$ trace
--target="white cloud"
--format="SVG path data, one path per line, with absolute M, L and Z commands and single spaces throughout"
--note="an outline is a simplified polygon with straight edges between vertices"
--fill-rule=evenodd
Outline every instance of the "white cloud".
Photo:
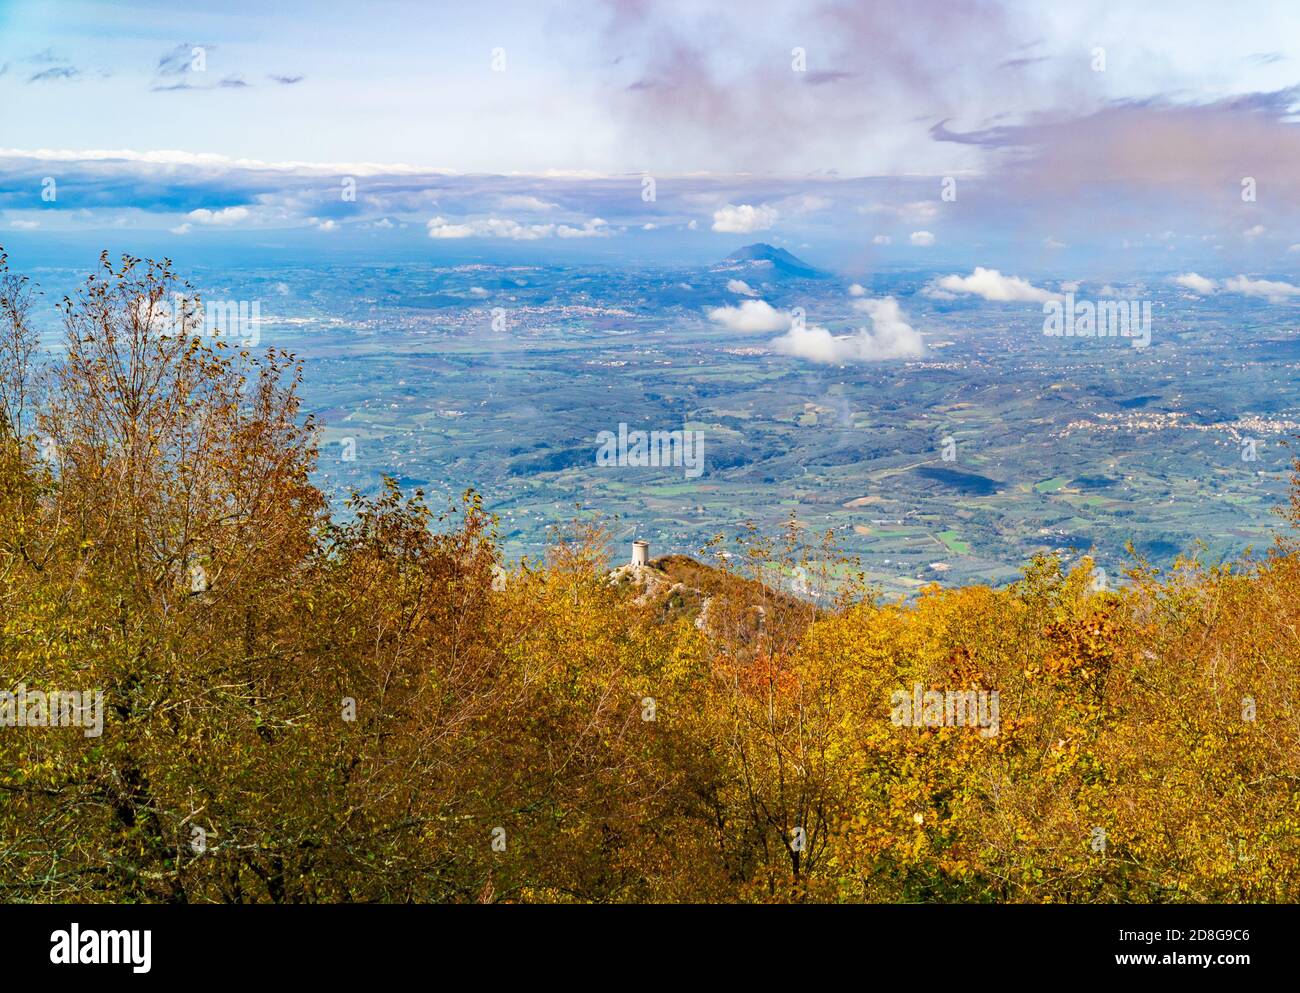
M 1144 294 L 1145 287 L 1141 285 L 1120 287 L 1107 283 L 1098 290 L 1098 296 L 1107 298 L 1136 299 Z
M 748 296 L 756 296 L 757 292 L 744 281 L 737 279 L 730 279 L 727 284 L 727 290 L 732 293 Z
M 1172 282 L 1199 295 L 1209 295 L 1215 292 L 1216 286 L 1215 281 L 1193 272 L 1189 272 L 1172 277 Z
M 332 219 L 328 219 L 317 224 L 317 229 L 323 232 L 330 232 L 335 231 L 338 227 L 337 223 Z
M 517 210 L 539 212 L 549 211 L 558 208 L 558 204 L 543 200 L 535 196 L 519 194 L 502 196 L 498 199 L 498 203 L 501 208 L 507 210 Z
M 658 225 L 652 222 L 648 222 L 642 225 L 642 230 L 647 231 L 652 231 L 657 229 Z
M 788 313 L 777 310 L 763 300 L 745 300 L 738 306 L 726 306 L 711 309 L 708 313 L 709 319 L 733 331 L 750 332 L 766 332 L 783 330 L 791 326 L 791 318 Z
M 20 220 L 15 220 L 10 223 L 11 228 L 19 230 L 33 230 L 39 228 L 40 225 L 38 221 Z
M 829 208 L 833 202 L 829 197 L 812 194 L 802 194 L 789 197 L 778 202 L 782 212 L 798 214 L 812 213 Z
M 1268 280 L 1253 280 L 1242 275 L 1223 280 L 1222 286 L 1223 290 L 1253 297 L 1263 297 L 1274 303 L 1281 302 L 1288 298 L 1300 295 L 1300 287 L 1287 282 Z
M 439 216 L 430 219 L 426 225 L 429 237 L 437 239 L 455 239 L 473 237 L 495 237 L 513 240 L 534 240 L 554 236 L 555 224 L 524 225 L 511 219 L 492 218 L 460 223 L 452 223 Z
M 1058 294 L 1036 287 L 1021 277 L 1002 275 L 999 270 L 976 267 L 969 276 L 949 275 L 935 279 L 923 291 L 926 295 L 941 299 L 951 299 L 960 294 L 968 294 L 978 296 L 986 300 L 1000 302 L 1044 302 L 1058 298 Z
M 771 229 L 777 220 L 778 212 L 773 208 L 765 204 L 757 207 L 748 204 L 736 205 L 728 204 L 714 212 L 712 231 L 724 233 L 751 233 Z
M 1272 303 L 1281 303 L 1300 295 L 1300 286 L 1276 280 L 1252 279 L 1243 275 L 1226 278 L 1220 282 L 1192 273 L 1185 273 L 1172 278 L 1172 282 L 1202 296 L 1207 296 L 1217 292 L 1234 293 L 1253 298 L 1263 298 Z
M 479 298 L 486 297 L 490 295 L 488 290 L 479 286 L 473 286 L 468 291 L 470 295 Z
M 178 235 L 187 235 L 192 229 L 192 225 L 189 223 L 183 223 L 170 229 L 170 233 Z
M 1266 229 L 1263 225 L 1258 224 L 1243 232 L 1244 237 L 1252 240 L 1260 236 L 1265 233 Z
M 811 325 L 792 325 L 788 332 L 771 342 L 774 349 L 785 354 L 824 363 L 866 362 L 920 356 L 926 351 L 921 335 L 912 328 L 893 296 L 877 299 L 861 299 L 854 302 L 854 308 L 868 315 L 872 323 L 871 329 L 861 328 L 853 335 L 835 336 L 827 328 Z
M 609 232 L 607 222 L 597 217 L 584 222 L 580 228 L 560 223 L 556 229 L 556 235 L 561 238 L 581 238 L 606 236 Z
M 607 224 L 603 219 L 594 218 L 583 223 L 581 227 L 553 223 L 539 224 L 522 224 L 514 220 L 494 217 L 458 223 L 453 223 L 439 215 L 426 222 L 429 237 L 436 239 L 456 239 L 474 237 L 504 238 L 510 240 L 536 240 L 555 236 L 563 238 L 599 237 L 609 233 Z
M 920 247 L 927 247 L 932 246 L 935 242 L 935 237 L 930 231 L 917 231 L 910 234 L 909 239 L 912 245 Z
M 876 234 L 872 240 L 873 244 L 885 246 L 892 244 L 892 237 L 884 234 Z
M 861 297 L 865 296 L 866 292 L 865 288 L 861 284 L 855 283 L 848 288 L 849 296 L 857 297 Z
M 26 150 L 0 147 L 0 158 L 30 158 L 54 161 L 124 161 L 153 165 L 215 167 L 227 167 L 262 171 L 297 172 L 306 175 L 336 175 L 372 176 L 389 174 L 404 175 L 434 174 L 439 175 L 454 175 L 454 170 L 438 167 L 402 163 L 271 161 L 232 157 L 215 153 L 195 153 L 171 150 L 141 151 L 122 149 L 72 149 L 54 150 L 48 149 Z M 551 170 L 537 175 L 560 177 L 580 177 L 581 173 Z
M 935 201 L 915 201 L 900 205 L 882 204 L 878 203 L 859 208 L 860 213 L 891 215 L 910 223 L 924 223 L 932 220 L 938 216 L 940 204 Z
M 900 216 L 904 219 L 910 221 L 930 221 L 938 215 L 939 203 L 932 201 L 919 201 L 902 205 Z
M 248 218 L 250 212 L 244 207 L 229 207 L 216 211 L 203 208 L 190 211 L 187 216 L 192 221 L 204 225 L 228 225 L 237 223 Z

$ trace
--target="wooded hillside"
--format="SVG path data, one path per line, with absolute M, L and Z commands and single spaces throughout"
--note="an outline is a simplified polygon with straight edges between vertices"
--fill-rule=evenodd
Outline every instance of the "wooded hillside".
M 649 596 L 635 577 L 613 582 L 607 536 L 596 523 L 560 537 L 546 562 L 507 564 L 477 494 L 444 511 L 389 484 L 378 497 L 354 496 L 347 520 L 332 521 L 312 476 L 317 425 L 299 409 L 300 365 L 287 353 L 253 354 L 184 333 L 159 333 L 158 314 L 183 288 L 168 262 L 104 261 L 75 298 L 63 301 L 65 347 L 41 363 L 31 316 L 40 297 L 0 262 L 0 691 L 103 690 L 102 735 L 78 727 L 0 726 L 0 897 L 10 901 L 207 902 L 386 901 L 1300 901 L 1300 585 L 1300 488 L 1282 514 L 1277 545 L 1252 562 L 1160 572 L 1137 564 L 1122 589 L 1094 591 L 1089 567 L 1038 559 L 1011 588 L 927 589 L 914 604 L 886 602 L 852 579 L 852 567 L 798 528 L 732 543 L 714 565 L 677 558 L 660 563 L 677 587 Z M 899 725 L 892 700 L 915 688 L 998 693 L 998 727 Z M 799 568 L 808 595 L 792 597 L 788 577 Z

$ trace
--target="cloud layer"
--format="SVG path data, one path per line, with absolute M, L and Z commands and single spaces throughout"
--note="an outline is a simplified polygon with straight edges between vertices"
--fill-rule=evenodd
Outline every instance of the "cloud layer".
M 964 295 L 972 295 L 988 301 L 1003 302 L 1044 302 L 1058 298 L 1059 294 L 1032 285 L 1029 281 L 1017 276 L 1005 276 L 998 270 L 977 266 L 969 276 L 953 274 L 935 278 L 925 290 L 926 295 L 939 299 L 952 299 Z
M 870 318 L 871 328 L 861 328 L 855 334 L 836 336 L 823 326 L 792 324 L 787 332 L 773 341 L 773 348 L 781 353 L 821 363 L 834 364 L 856 363 L 919 357 L 925 354 L 923 339 L 913 328 L 896 300 L 891 297 L 876 299 L 857 299 L 852 306 Z

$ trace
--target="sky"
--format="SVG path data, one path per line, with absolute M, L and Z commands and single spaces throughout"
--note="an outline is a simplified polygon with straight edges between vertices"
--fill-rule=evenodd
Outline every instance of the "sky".
M 831 268 L 989 266 L 1074 277 L 1161 271 L 1287 278 L 1300 260 L 1300 131 L 1300 4 L 1188 3 L 801 0 L 411 3 L 0 2 L 0 246 L 42 260 L 95 247 L 184 258 L 255 253 L 438 260 L 468 258 L 698 263 L 761 239 Z

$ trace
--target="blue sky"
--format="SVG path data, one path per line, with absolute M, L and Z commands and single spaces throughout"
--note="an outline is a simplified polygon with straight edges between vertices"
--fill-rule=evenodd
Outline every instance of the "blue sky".
M 217 4 L 0 2 L 0 241 L 16 256 L 102 247 L 174 256 L 253 250 L 414 258 L 712 259 L 748 241 L 767 240 L 837 267 L 999 265 L 1069 277 L 1167 269 L 1287 276 L 1300 260 L 1300 145 L 1293 111 L 1300 99 L 1300 7 L 1273 3 L 1203 3 L 793 2 L 715 3 L 627 0 L 577 3 L 227 3 Z

